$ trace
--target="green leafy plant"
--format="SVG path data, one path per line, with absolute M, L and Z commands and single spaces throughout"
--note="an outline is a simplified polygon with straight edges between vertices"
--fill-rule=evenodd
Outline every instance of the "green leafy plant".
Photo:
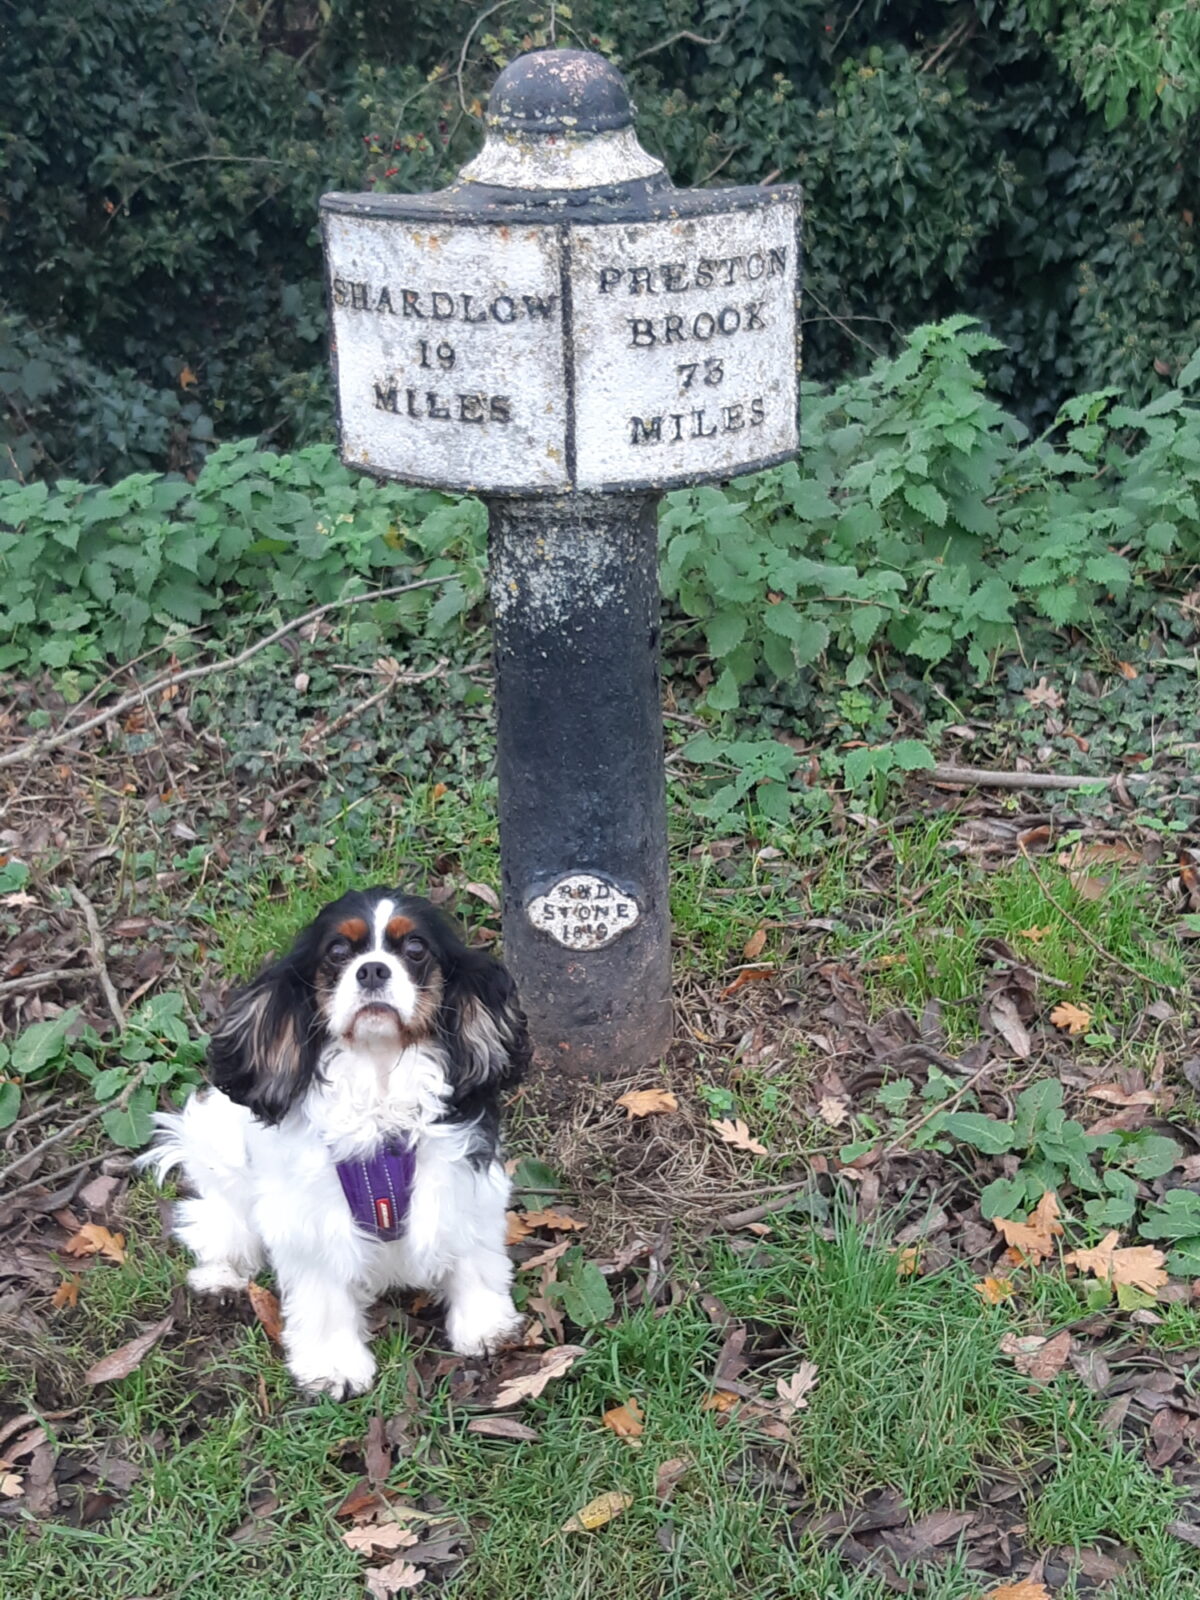
M 581 1248 L 575 1247 L 564 1255 L 557 1280 L 548 1286 L 546 1293 L 548 1299 L 559 1304 L 575 1324 L 584 1329 L 600 1326 L 614 1313 L 614 1302 L 606 1281 L 596 1264 L 585 1260 Z

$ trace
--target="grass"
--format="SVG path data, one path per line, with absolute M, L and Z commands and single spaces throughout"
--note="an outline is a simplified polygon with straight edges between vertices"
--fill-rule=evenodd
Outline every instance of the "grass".
M 739 1416 L 703 1410 L 721 1335 L 692 1295 L 663 1316 L 642 1308 L 587 1336 L 587 1358 L 520 1415 L 540 1433 L 537 1444 L 504 1444 L 470 1434 L 445 1382 L 411 1409 L 406 1344 L 396 1333 L 381 1341 L 381 1380 L 372 1395 L 345 1405 L 301 1403 L 260 1331 L 243 1328 L 221 1354 L 195 1365 L 176 1349 L 154 1351 L 137 1373 L 99 1393 L 88 1408 L 95 1437 L 116 1435 L 144 1474 L 106 1525 L 13 1531 L 3 1566 L 5 1600 L 77 1600 L 79 1594 L 185 1596 L 190 1600 L 342 1600 L 361 1591 L 362 1560 L 343 1545 L 331 1512 L 358 1476 L 353 1449 L 376 1410 L 386 1417 L 408 1406 L 414 1443 L 389 1480 L 409 1501 L 432 1495 L 468 1527 L 473 1550 L 450 1592 L 496 1600 L 726 1599 L 731 1594 L 882 1600 L 889 1591 L 877 1575 L 849 1572 L 795 1523 L 799 1500 L 840 1507 L 873 1487 L 899 1488 L 915 1513 L 969 1504 L 993 1470 L 1027 1476 L 1026 1520 L 1038 1545 L 1118 1540 L 1138 1552 L 1140 1600 L 1169 1600 L 1200 1576 L 1200 1555 L 1166 1536 L 1179 1493 L 1095 1428 L 1097 1407 L 1068 1373 L 1046 1386 L 1030 1385 L 996 1350 L 1012 1315 L 983 1306 L 958 1269 L 926 1278 L 899 1278 L 894 1257 L 845 1224 L 829 1239 L 798 1228 L 745 1252 L 719 1248 L 703 1266 L 705 1286 L 750 1327 L 748 1381 L 765 1396 L 804 1359 L 816 1361 L 820 1376 L 786 1446 L 764 1442 Z M 77 1316 L 87 1341 L 108 1342 L 137 1318 L 161 1315 L 181 1265 L 135 1243 L 123 1268 L 102 1264 L 87 1274 Z M 590 1536 L 562 1533 L 562 1523 L 585 1502 L 614 1488 L 634 1496 L 629 1511 Z M 960 1559 L 924 1574 L 930 1595 L 967 1600 L 986 1586 Z M 642 1404 L 647 1429 L 634 1446 L 602 1426 L 603 1411 L 633 1395 Z M 657 1467 L 681 1456 L 691 1464 L 669 1507 L 655 1501 Z M 271 1489 L 280 1503 L 238 1540 L 256 1491 Z M 196 1420 L 188 1396 L 197 1386 L 218 1409 Z

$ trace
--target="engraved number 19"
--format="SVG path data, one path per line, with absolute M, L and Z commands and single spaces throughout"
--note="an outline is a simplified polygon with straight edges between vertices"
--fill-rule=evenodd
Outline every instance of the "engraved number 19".
M 444 341 L 439 343 L 433 353 L 437 364 L 443 369 L 448 371 L 454 367 L 456 358 L 453 346 Z M 418 340 L 418 346 L 420 353 L 420 360 L 419 365 L 423 368 L 430 368 L 433 364 L 430 359 L 430 343 L 425 340 Z

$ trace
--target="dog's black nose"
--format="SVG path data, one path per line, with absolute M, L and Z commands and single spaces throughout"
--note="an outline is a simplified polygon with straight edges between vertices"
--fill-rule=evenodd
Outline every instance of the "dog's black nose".
M 366 961 L 362 963 L 357 971 L 357 979 L 359 986 L 369 991 L 384 988 L 390 979 L 390 971 L 386 963 Z

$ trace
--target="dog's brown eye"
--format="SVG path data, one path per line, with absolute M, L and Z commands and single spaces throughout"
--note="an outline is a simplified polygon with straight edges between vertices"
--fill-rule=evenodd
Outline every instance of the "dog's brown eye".
M 428 946 L 425 940 L 417 935 L 408 935 L 401 946 L 401 954 L 405 957 L 413 960 L 417 960 L 425 956 L 428 950 Z
M 338 962 L 348 959 L 352 953 L 352 946 L 349 940 L 343 937 L 339 937 L 332 940 L 326 951 L 328 959 Z

